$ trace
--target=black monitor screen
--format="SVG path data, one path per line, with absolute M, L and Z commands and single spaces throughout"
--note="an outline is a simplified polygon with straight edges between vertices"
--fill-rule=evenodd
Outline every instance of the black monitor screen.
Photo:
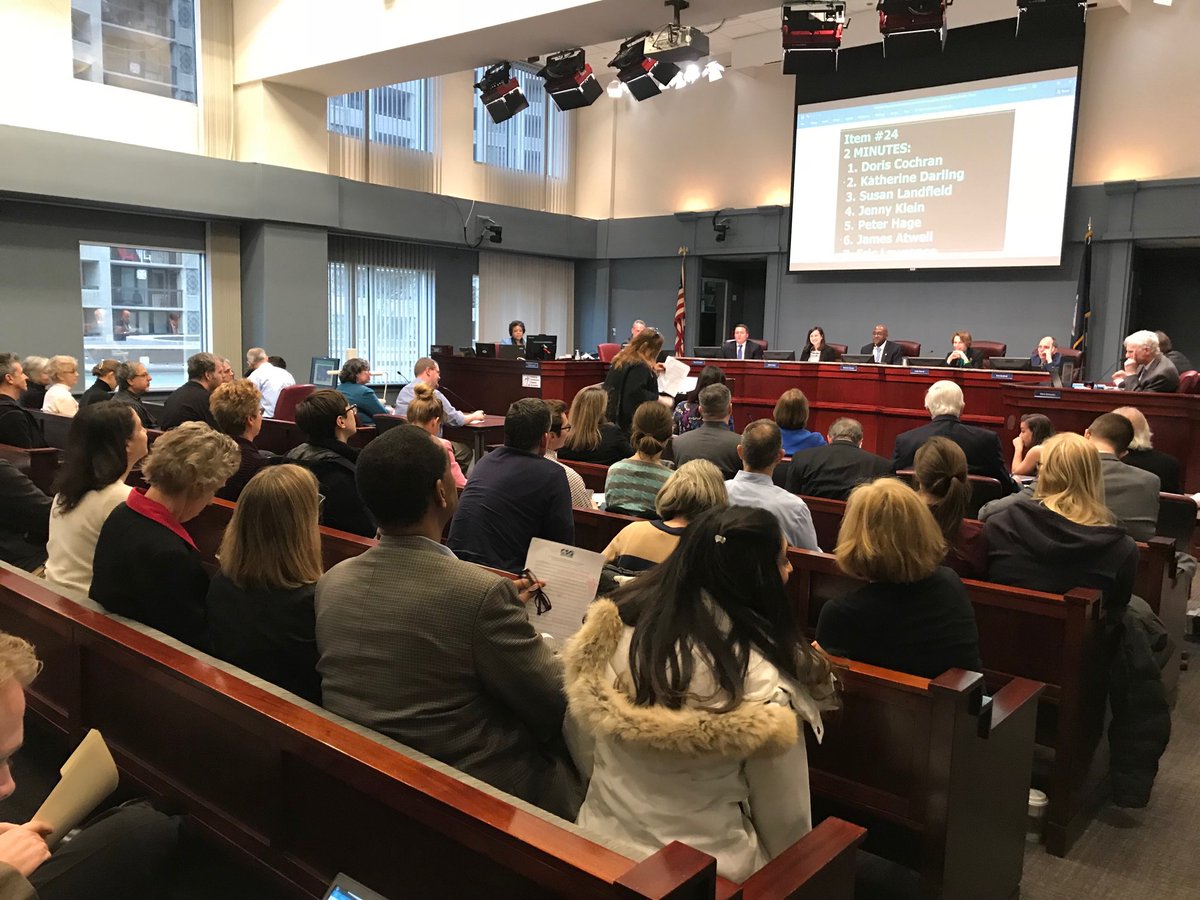
M 331 358 L 311 357 L 310 383 L 318 386 L 336 385 L 341 363 L 338 358 Z
M 526 358 L 532 360 L 553 360 L 557 354 L 557 335 L 551 335 L 539 334 L 526 337 Z

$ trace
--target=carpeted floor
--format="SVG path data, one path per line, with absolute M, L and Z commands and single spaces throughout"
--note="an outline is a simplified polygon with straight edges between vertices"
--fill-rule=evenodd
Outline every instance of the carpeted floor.
M 1149 807 L 1141 811 L 1126 811 L 1108 806 L 1093 820 L 1065 860 L 1050 856 L 1040 845 L 1026 851 L 1021 900 L 1126 900 L 1130 898 L 1200 898 L 1200 852 L 1196 838 L 1200 833 L 1200 644 L 1189 642 L 1192 657 L 1191 670 L 1181 675 L 1177 701 L 1172 716 L 1172 737 L 1162 762 Z

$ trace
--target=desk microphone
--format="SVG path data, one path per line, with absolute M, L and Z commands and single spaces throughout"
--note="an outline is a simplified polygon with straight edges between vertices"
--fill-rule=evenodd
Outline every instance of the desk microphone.
M 458 395 L 453 391 L 446 387 L 444 383 L 440 383 L 437 389 L 448 395 L 453 400 L 461 406 L 465 407 L 469 405 Z

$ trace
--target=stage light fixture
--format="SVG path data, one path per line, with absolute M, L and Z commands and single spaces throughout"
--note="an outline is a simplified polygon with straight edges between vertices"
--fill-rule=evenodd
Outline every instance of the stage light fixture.
M 626 39 L 621 45 L 613 59 L 609 62 L 609 66 L 617 70 L 618 78 L 628 89 L 639 102 L 657 96 L 674 78 L 680 72 L 679 67 L 672 63 L 648 57 L 645 52 L 645 40 L 651 33 L 644 32 Z
M 938 40 L 940 49 L 944 50 L 947 33 L 947 8 L 953 4 L 953 0 L 878 0 L 879 28 L 881 34 L 883 56 L 887 56 L 889 38 L 902 37 L 906 40 L 917 35 L 933 36 Z
M 590 66 L 586 61 L 584 49 L 575 48 L 558 52 L 548 57 L 545 65 L 537 74 L 545 80 L 547 92 L 560 110 L 567 111 L 589 106 L 604 93 Z
M 1076 34 L 1082 32 L 1086 16 L 1087 0 L 1017 0 L 1018 11 L 1015 34 L 1021 37 L 1023 24 L 1036 34 Z
M 721 80 L 724 76 L 725 67 L 714 59 L 704 66 L 701 74 L 711 83 Z
M 521 90 L 517 79 L 511 75 L 510 65 L 507 61 L 494 64 L 486 69 L 481 81 L 473 85 L 479 92 L 487 110 L 493 121 L 498 124 L 508 120 L 529 106 L 528 101 Z
M 844 29 L 848 23 L 845 0 L 802 0 L 785 3 L 782 8 L 782 37 L 784 53 L 783 74 L 797 74 L 827 68 L 830 55 L 836 71 Z

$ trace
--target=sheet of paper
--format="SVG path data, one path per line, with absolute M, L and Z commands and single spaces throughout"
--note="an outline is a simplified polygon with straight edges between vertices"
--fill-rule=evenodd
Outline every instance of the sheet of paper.
M 668 356 L 664 364 L 665 368 L 663 373 L 659 375 L 659 392 L 673 396 L 685 391 L 684 382 L 690 375 L 690 367 L 685 363 L 672 356 Z
M 549 633 L 559 641 L 564 641 L 579 630 L 588 605 L 594 600 L 605 561 L 603 554 L 538 538 L 534 538 L 530 546 L 525 567 L 546 585 L 543 589 L 553 608 L 539 616 L 532 601 L 529 606 L 530 620 L 537 631 Z
M 60 770 L 62 778 L 32 819 L 42 821 L 52 826 L 54 831 L 47 837 L 47 844 L 52 849 L 73 828 L 79 824 L 117 787 L 119 780 L 118 770 L 100 732 L 93 728 L 86 736 Z

